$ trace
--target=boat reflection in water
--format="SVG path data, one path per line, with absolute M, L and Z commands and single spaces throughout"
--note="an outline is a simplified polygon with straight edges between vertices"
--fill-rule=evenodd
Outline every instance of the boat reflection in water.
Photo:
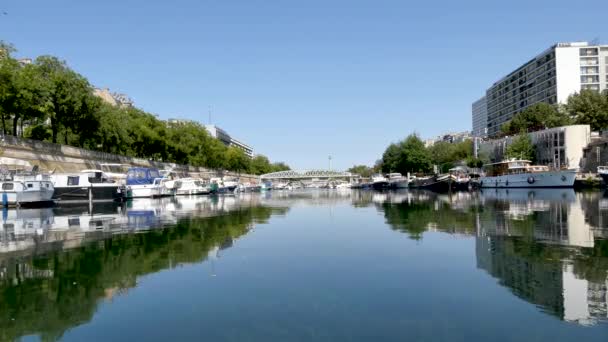
M 409 287 L 378 285 L 374 301 L 383 302 L 395 312 L 406 314 L 414 304 L 421 310 L 433 310 L 425 324 L 438 320 L 435 311 L 447 306 L 445 313 L 470 310 L 481 318 L 486 307 L 520 308 L 529 317 L 543 316 L 528 309 L 529 303 L 548 315 L 576 324 L 565 324 L 555 320 L 537 320 L 539 330 L 561 324 L 560 329 L 584 329 L 580 325 L 596 325 L 594 332 L 601 336 L 608 316 L 608 198 L 601 193 L 577 193 L 570 189 L 485 189 L 481 192 L 442 194 L 425 191 L 386 192 L 317 190 L 239 194 L 232 196 L 199 196 L 134 200 L 128 203 L 3 211 L 0 239 L 0 340 L 12 340 L 35 334 L 46 340 L 56 340 L 81 328 L 96 336 L 95 324 L 86 323 L 109 319 L 109 312 L 100 309 L 100 303 L 124 295 L 122 305 L 139 300 L 129 295 L 144 276 L 208 260 L 209 264 L 151 278 L 148 287 L 181 311 L 180 303 L 190 303 L 211 317 L 212 324 L 231 322 L 235 316 L 230 314 L 216 316 L 220 303 L 238 305 L 245 301 L 255 317 L 262 311 L 274 322 L 285 306 L 284 297 L 306 310 L 309 299 L 299 296 L 303 291 L 321 299 L 310 304 L 315 308 L 300 313 L 314 325 L 321 308 L 338 295 L 346 314 L 366 300 L 367 288 L 350 282 L 356 294 L 351 296 L 339 286 L 328 290 L 325 281 L 307 282 L 296 277 L 327 279 L 340 284 L 341 279 L 362 279 L 361 275 L 397 276 L 395 280 L 409 279 L 421 289 L 412 295 L 403 290 Z M 430 281 L 475 280 L 470 289 L 450 288 L 462 297 L 481 286 L 500 298 L 487 297 L 488 303 L 460 307 L 441 296 L 427 290 L 427 280 L 415 279 L 419 274 Z M 428 263 L 407 259 L 411 254 L 396 254 L 404 245 L 436 260 Z M 360 253 L 365 258 L 378 247 L 386 258 L 374 259 L 364 267 L 352 262 Z M 147 324 L 152 314 L 166 319 L 178 311 L 140 312 L 140 324 Z M 224 277 L 216 276 L 215 263 L 229 247 L 233 255 L 225 259 Z M 445 257 L 442 252 L 450 247 L 453 242 L 462 253 L 457 258 Z M 239 244 L 241 238 L 267 222 L 269 228 Z M 200 319 L 186 309 L 183 317 L 193 317 L 192 331 L 200 331 Z M 373 311 L 361 311 L 361 317 L 381 316 L 383 306 L 374 307 Z M 327 261 L 327 256 L 335 256 L 327 266 L 331 273 L 317 263 Z M 358 244 L 364 252 L 354 248 L 339 249 L 348 243 Z M 323 207 L 335 208 L 324 222 Z M 444 269 L 424 269 L 439 262 Z M 268 222 L 273 215 L 285 216 L 275 222 Z M 294 227 L 292 217 L 297 217 L 302 227 Z M 510 291 L 495 291 L 496 284 Z M 416 311 L 410 319 L 424 317 Z M 320 317 L 324 322 L 338 315 Z M 278 311 L 270 310 L 273 299 Z M 469 241 L 451 241 L 452 236 Z M 516 319 L 504 325 L 520 324 Z M 343 326 L 352 327 L 350 318 Z M 501 319 L 511 320 L 507 313 Z M 184 281 L 177 286 L 174 279 Z M 466 317 L 464 327 L 471 324 Z
M 237 197 L 195 196 L 135 199 L 125 203 L 103 203 L 92 205 L 74 205 L 51 208 L 19 208 L 12 210 L 5 209 L 2 213 L 2 225 L 0 231 L 0 253 L 23 252 L 29 251 L 38 253 L 56 249 L 75 248 L 86 242 L 103 239 L 113 235 L 156 229 L 175 225 L 180 218 L 199 217 L 210 217 L 228 213 L 242 206 L 248 207 L 261 204 L 250 194 L 242 194 Z
M 571 189 L 495 189 L 485 190 L 478 193 L 460 193 L 455 197 L 427 192 L 410 192 L 406 194 L 388 194 L 386 199 L 376 204 L 392 227 L 407 234 L 414 239 L 422 239 L 425 232 L 438 232 L 475 237 L 477 266 L 497 279 L 500 284 L 508 288 L 517 296 L 540 307 L 544 311 L 566 321 L 589 325 L 608 320 L 608 240 L 608 199 L 601 193 L 577 193 Z

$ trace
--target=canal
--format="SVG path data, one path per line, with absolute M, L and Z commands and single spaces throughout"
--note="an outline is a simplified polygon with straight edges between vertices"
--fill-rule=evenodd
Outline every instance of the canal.
M 187 341 L 191 340 L 228 341 L 602 341 L 608 340 L 608 216 L 608 199 L 603 192 L 575 192 L 571 190 L 493 190 L 474 193 L 437 194 L 421 191 L 376 193 L 370 192 L 319 190 L 249 194 L 221 197 L 193 197 L 137 200 L 123 205 L 79 206 L 3 211 L 0 232 L 0 340 L 131 341 Z

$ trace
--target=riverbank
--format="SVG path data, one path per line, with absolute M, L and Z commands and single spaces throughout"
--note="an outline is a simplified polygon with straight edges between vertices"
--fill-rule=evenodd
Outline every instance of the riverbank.
M 56 144 L 41 141 L 19 138 L 14 136 L 4 135 L 0 147 L 0 163 L 9 168 L 22 167 L 26 165 L 37 166 L 41 171 L 72 172 L 77 172 L 84 169 L 102 169 L 107 168 L 109 164 L 120 165 L 125 168 L 133 166 L 146 167 L 152 167 L 160 169 L 170 169 L 187 176 L 207 179 L 215 177 L 231 176 L 240 178 L 244 182 L 258 181 L 259 177 L 255 175 L 245 174 L 222 170 L 217 170 L 201 167 L 171 163 L 161 162 L 89 150 L 66 145 Z M 17 165 L 14 160 L 22 161 L 22 164 Z

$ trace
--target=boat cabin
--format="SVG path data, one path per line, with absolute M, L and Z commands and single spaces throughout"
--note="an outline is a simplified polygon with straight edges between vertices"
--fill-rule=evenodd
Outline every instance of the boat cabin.
M 133 167 L 128 170 L 126 184 L 129 185 L 141 185 L 152 184 L 154 183 L 154 179 L 158 178 L 162 178 L 158 170 L 159 169 L 151 168 Z
M 531 165 L 531 161 L 527 160 L 521 160 L 513 159 L 511 160 L 503 161 L 498 163 L 488 164 L 484 165 L 484 169 L 486 176 L 492 177 L 513 174 L 532 173 L 539 172 L 544 172 L 549 171 L 549 167 L 541 165 Z

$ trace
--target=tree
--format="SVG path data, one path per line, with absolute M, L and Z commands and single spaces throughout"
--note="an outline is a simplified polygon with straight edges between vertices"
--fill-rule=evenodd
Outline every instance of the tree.
M 569 96 L 565 108 L 566 112 L 572 117 L 577 124 L 586 124 L 590 125 L 592 130 L 597 131 L 608 128 L 608 93 L 602 94 L 592 90 L 582 90 L 580 93 Z
M 429 156 L 422 140 L 416 134 L 411 134 L 403 141 L 398 144 L 399 157 L 395 171 L 405 174 L 408 172 L 428 172 L 431 168 L 431 162 Z
M 502 132 L 509 135 L 513 135 L 523 131 L 527 132 L 536 131 L 548 128 L 563 126 L 571 123 L 571 121 L 567 114 L 562 111 L 559 111 L 556 106 L 545 103 L 537 103 L 525 109 L 521 112 L 517 114 L 508 122 L 501 127 Z
M 249 168 L 249 164 L 250 160 L 244 152 L 244 151 L 236 147 L 232 146 L 227 149 L 225 157 L 226 159 L 226 165 L 228 169 L 234 171 L 238 172 L 247 171 Z
M 261 155 L 257 155 L 251 160 L 250 165 L 250 173 L 257 175 L 265 174 L 268 173 L 272 172 L 271 165 L 269 159 L 265 156 Z
M 374 169 L 365 165 L 354 165 L 354 166 L 348 169 L 347 171 L 365 178 L 369 178 L 374 173 Z
M 282 162 L 276 162 L 272 164 L 271 165 L 271 172 L 276 172 L 289 170 L 291 169 L 286 163 Z
M 528 134 L 522 132 L 518 136 L 514 137 L 511 143 L 507 148 L 506 155 L 507 158 L 514 158 L 535 161 L 535 147 L 532 142 Z

